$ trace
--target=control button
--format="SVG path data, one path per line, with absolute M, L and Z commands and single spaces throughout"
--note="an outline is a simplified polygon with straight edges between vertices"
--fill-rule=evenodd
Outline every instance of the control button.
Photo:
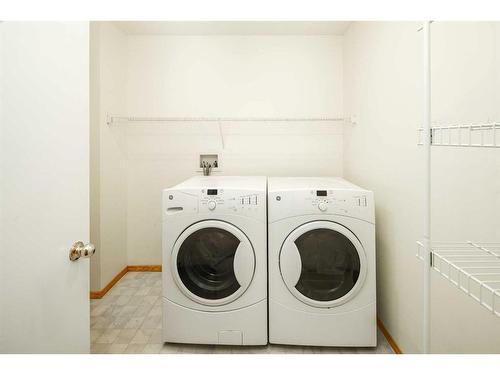
M 367 200 L 366 196 L 362 196 L 361 199 L 361 204 L 359 205 L 364 206 L 366 207 L 367 205 Z
M 326 202 L 323 201 L 318 204 L 318 209 L 323 212 L 327 210 L 327 206 Z
M 208 205 L 209 210 L 214 210 L 216 207 L 216 202 L 214 201 L 210 201 L 209 200 Z

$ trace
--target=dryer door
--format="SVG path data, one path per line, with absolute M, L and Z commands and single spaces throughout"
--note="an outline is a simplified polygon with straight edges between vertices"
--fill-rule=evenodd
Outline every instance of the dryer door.
M 294 296 L 303 302 L 311 306 L 328 308 L 340 305 L 346 302 L 356 294 L 362 286 L 367 272 L 366 257 L 363 247 L 355 235 L 345 227 L 337 223 L 326 221 L 316 221 L 302 225 L 291 232 L 284 242 L 280 252 L 280 272 L 287 287 Z
M 255 255 L 254 250 L 249 240 L 243 232 L 236 227 L 226 222 L 213 220 L 207 220 L 195 224 L 187 228 L 179 237 L 174 246 L 172 254 L 171 272 L 178 286 L 184 294 L 194 301 L 204 305 L 212 306 L 223 305 L 233 301 L 243 294 L 251 283 L 255 270 Z

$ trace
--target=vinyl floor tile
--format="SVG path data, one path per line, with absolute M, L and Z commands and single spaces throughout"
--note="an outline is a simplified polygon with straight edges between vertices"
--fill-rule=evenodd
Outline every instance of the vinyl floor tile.
M 161 327 L 162 323 L 161 272 L 129 272 L 101 299 L 91 300 L 90 312 L 91 328 L 91 353 L 102 354 L 269 354 L 393 354 L 392 349 L 383 335 L 378 331 L 378 346 L 374 348 L 347 348 L 309 347 L 282 345 L 254 346 L 250 347 L 207 345 L 198 345 L 163 343 Z

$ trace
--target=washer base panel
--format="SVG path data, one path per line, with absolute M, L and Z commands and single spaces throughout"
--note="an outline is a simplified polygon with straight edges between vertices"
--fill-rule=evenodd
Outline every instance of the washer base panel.
M 269 304 L 269 342 L 273 344 L 305 345 L 316 346 L 353 347 L 372 347 L 377 346 L 376 304 L 372 303 L 358 310 L 336 314 L 333 307 L 331 314 L 300 311 L 290 308 L 270 299 Z
M 267 301 L 263 300 L 248 307 L 231 311 L 209 312 L 194 310 L 181 306 L 163 298 L 163 341 L 174 343 L 223 345 L 267 345 L 268 341 L 267 334 Z

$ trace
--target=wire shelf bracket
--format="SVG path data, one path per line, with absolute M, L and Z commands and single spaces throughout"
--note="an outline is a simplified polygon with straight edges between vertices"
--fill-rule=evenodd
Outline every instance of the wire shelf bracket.
M 482 306 L 498 317 L 500 317 L 500 243 L 479 243 L 469 241 L 465 242 L 433 242 L 431 245 L 431 268 L 445 278 L 453 285 L 476 301 Z M 418 259 L 423 260 L 424 243 L 418 240 L 416 256 Z
M 430 132 L 430 142 L 432 146 L 474 147 L 496 148 L 500 148 L 500 122 L 496 122 L 492 123 L 477 124 L 461 125 L 452 125 L 432 126 Z M 423 128 L 418 128 L 418 145 L 423 145 L 425 137 Z

